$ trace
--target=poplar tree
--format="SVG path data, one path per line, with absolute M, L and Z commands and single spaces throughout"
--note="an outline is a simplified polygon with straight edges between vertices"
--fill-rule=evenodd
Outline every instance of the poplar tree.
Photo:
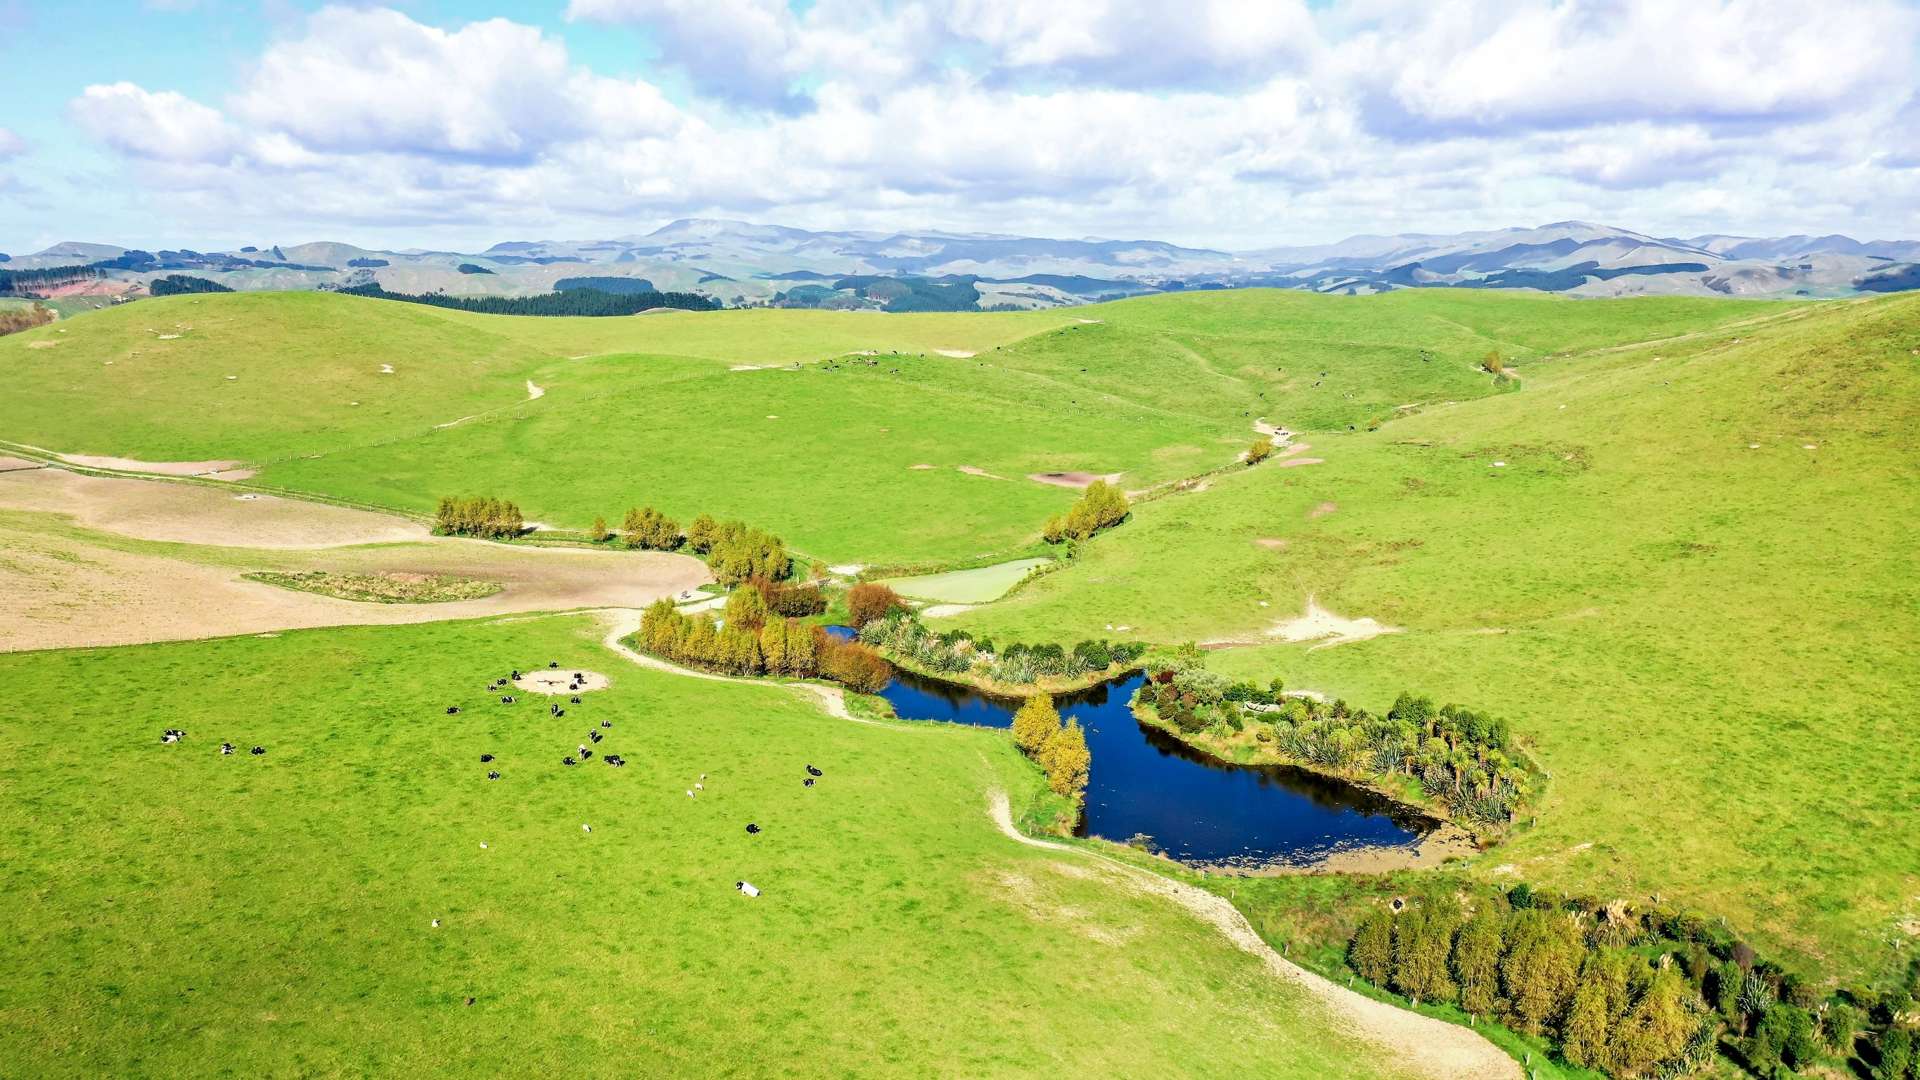
M 1026 753 L 1037 756 L 1061 725 L 1060 717 L 1049 695 L 1037 694 L 1028 699 L 1015 714 L 1012 726 L 1013 737 L 1017 747 Z

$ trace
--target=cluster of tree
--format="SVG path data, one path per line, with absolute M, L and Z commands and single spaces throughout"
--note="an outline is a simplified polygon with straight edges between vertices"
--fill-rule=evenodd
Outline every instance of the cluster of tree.
M 1248 466 L 1256 465 L 1267 459 L 1272 454 L 1274 447 L 1271 437 L 1263 436 L 1253 442 L 1246 453 L 1245 460 Z
M 1920 968 L 1916 963 L 1903 988 L 1879 993 L 1851 989 L 1828 994 L 1816 984 L 1759 959 L 1753 948 L 1730 937 L 1720 923 L 1660 910 L 1634 911 L 1623 903 L 1551 898 L 1523 884 L 1504 894 L 1484 889 L 1471 893 L 1469 912 L 1454 889 L 1419 899 L 1397 913 L 1375 906 L 1360 920 L 1347 948 L 1348 965 L 1362 978 L 1418 1001 L 1453 1002 L 1466 1011 L 1552 1038 L 1568 1063 L 1624 1077 L 1673 1074 L 1701 1067 L 1716 1049 L 1760 1077 L 1791 1075 L 1832 1058 L 1858 1058 L 1858 1071 L 1877 1080 L 1916 1080 L 1915 1035 L 1907 1025 Z
M 436 534 L 501 539 L 517 537 L 526 529 L 520 509 L 514 502 L 488 497 L 448 497 L 439 499 L 433 530 Z
M 683 533 L 678 524 L 651 507 L 629 508 L 623 522 L 622 541 L 628 548 L 667 551 L 687 549 L 703 558 L 721 583 L 730 586 L 757 579 L 773 582 L 784 581 L 791 574 L 792 562 L 780 537 L 737 521 L 721 522 L 704 513 L 695 519 Z M 603 519 L 596 519 L 592 535 L 598 542 L 611 536 Z
M 461 263 L 456 268 L 459 273 L 466 275 L 494 275 L 494 271 L 481 265 L 470 263 Z
M 97 279 L 104 276 L 101 270 L 91 265 L 71 265 L 38 269 L 14 270 L 0 269 L 0 296 L 21 296 L 32 297 L 37 289 L 57 287 Z
M 579 289 L 529 296 L 451 296 L 440 292 L 419 294 L 389 292 L 375 282 L 337 290 L 343 294 L 427 305 L 479 313 L 536 316 L 625 316 L 656 308 L 673 308 L 698 311 L 715 310 L 721 306 L 717 301 L 699 294 L 675 292 L 650 292 L 614 294 L 594 289 Z
M 351 268 L 362 269 L 372 269 L 390 266 L 389 260 L 367 257 L 349 259 L 346 265 Z
M 1252 728 L 1256 740 L 1291 758 L 1332 773 L 1383 778 L 1402 776 L 1417 779 L 1426 797 L 1444 805 L 1461 823 L 1510 824 L 1536 784 L 1529 763 L 1516 747 L 1507 721 L 1450 704 L 1436 709 L 1430 699 L 1402 692 L 1383 717 L 1338 700 L 1329 704 L 1307 697 L 1287 697 L 1278 678 L 1263 689 L 1248 681 L 1234 682 L 1196 666 L 1156 671 L 1139 692 L 1135 701 L 1187 734 L 1215 728 L 1220 734 Z
M 1378 907 L 1361 920 L 1349 948 L 1349 963 L 1361 977 L 1419 1001 L 1455 1002 L 1472 1014 L 1498 1017 L 1522 1030 L 1555 1037 L 1568 1063 L 1626 1077 L 1644 1076 L 1664 1065 L 1677 1065 L 1710 1053 L 1712 1035 L 1704 1002 L 1670 964 L 1656 966 L 1637 953 L 1591 941 L 1582 913 L 1529 907 L 1511 911 L 1488 902 L 1467 916 L 1455 900 L 1437 897 L 1393 914 Z
M 1144 643 L 1085 640 L 1070 649 L 1051 643 L 1031 646 L 1016 642 L 998 649 L 990 639 L 976 639 L 965 629 L 938 633 L 930 630 L 908 610 L 897 609 L 862 626 L 859 639 L 936 675 L 969 673 L 1003 684 L 1032 685 L 1044 678 L 1073 678 L 1131 666 L 1146 650 Z
M 1058 543 L 1068 540 L 1084 540 L 1100 530 L 1118 524 L 1128 516 L 1129 502 L 1124 492 L 1103 480 L 1094 480 L 1084 491 L 1081 497 L 1063 516 L 1057 515 L 1047 521 L 1043 530 L 1043 536 L 1047 543 Z
M 225 293 L 234 291 L 230 287 L 204 278 L 180 274 L 173 274 L 151 280 L 148 284 L 149 293 L 156 297 L 174 295 L 204 293 Z
M 1040 765 L 1047 775 L 1049 786 L 1057 795 L 1082 801 L 1090 770 L 1091 758 L 1083 729 L 1074 721 L 1063 722 L 1049 695 L 1039 694 L 1028 699 L 1016 713 L 1013 720 L 1012 733 L 1016 745 Z
M 643 651 L 689 666 L 736 675 L 777 675 L 804 678 L 820 676 L 836 680 L 860 692 L 877 693 L 891 680 L 891 670 L 884 659 L 867 646 L 834 638 L 818 626 L 772 612 L 761 589 L 750 585 L 733 589 L 719 621 L 677 611 L 670 600 L 662 599 L 647 609 L 633 644 Z
M 0 310 L 0 336 L 34 328 L 54 321 L 55 313 L 43 304 L 36 301 L 28 307 L 11 307 Z

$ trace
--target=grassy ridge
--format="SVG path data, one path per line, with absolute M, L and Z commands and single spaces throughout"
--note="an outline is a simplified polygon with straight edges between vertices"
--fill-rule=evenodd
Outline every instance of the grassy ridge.
M 1059 858 L 1010 843 L 988 821 L 982 792 L 996 785 L 1033 798 L 1038 779 L 1002 736 L 964 729 L 889 730 L 837 720 L 780 690 L 709 683 L 628 667 L 597 646 L 598 628 L 580 617 L 390 629 L 315 631 L 187 644 L 0 656 L 10 706 L 0 715 L 0 848 L 10 853 L 0 870 L 0 1061 L 30 1075 L 195 1074 L 215 1063 L 244 1073 L 495 1075 L 524 1061 L 569 1074 L 884 1075 L 935 1070 L 960 1075 L 1191 1075 L 1362 1076 L 1385 1074 L 1293 990 L 1190 916 Z M 481 689 L 490 677 L 552 660 L 611 673 L 615 685 L 552 720 L 543 699 L 502 707 Z M 624 754 L 627 768 L 559 765 L 588 726 L 612 718 L 602 749 Z M 186 728 L 184 744 L 161 746 L 164 727 Z M 809 762 L 826 771 L 815 789 L 800 784 Z M 740 878 L 765 890 L 755 901 L 733 891 Z M 707 788 L 696 801 L 683 794 L 704 771 Z
M 1084 548 L 1079 564 L 957 621 L 998 638 L 1047 631 L 1064 640 L 1122 621 L 1152 640 L 1260 640 L 1272 622 L 1298 613 L 1309 595 L 1343 616 L 1371 616 L 1406 632 L 1332 648 L 1274 644 L 1213 654 L 1214 669 L 1326 690 L 1374 708 L 1405 687 L 1499 712 L 1532 737 L 1554 780 L 1538 824 L 1485 864 L 1575 892 L 1663 896 L 1728 917 L 1779 953 L 1840 976 L 1885 976 L 1905 961 L 1893 947 L 1920 904 L 1920 775 L 1912 767 L 1920 734 L 1908 720 L 1920 707 L 1912 647 L 1920 639 L 1919 560 L 1900 538 L 1920 507 L 1911 432 L 1920 430 L 1919 297 L 1823 306 L 1802 318 L 1533 367 L 1521 392 L 1421 413 L 1372 433 L 1309 436 L 1325 465 L 1232 473 L 1207 490 L 1142 506 L 1132 523 Z

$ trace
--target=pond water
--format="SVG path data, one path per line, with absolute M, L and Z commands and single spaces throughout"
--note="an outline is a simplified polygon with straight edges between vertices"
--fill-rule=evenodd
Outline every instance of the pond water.
M 1085 728 L 1092 760 L 1081 834 L 1124 842 L 1140 834 L 1150 837 L 1157 850 L 1189 864 L 1246 868 L 1309 863 L 1336 852 L 1361 847 L 1414 846 L 1436 822 L 1376 793 L 1294 767 L 1233 765 L 1210 757 L 1136 720 L 1128 704 L 1145 677 L 1138 673 L 1074 694 L 1055 697 L 1056 708 Z M 987 696 L 969 688 L 896 670 L 894 682 L 882 693 L 900 717 L 1008 728 L 1020 701 Z

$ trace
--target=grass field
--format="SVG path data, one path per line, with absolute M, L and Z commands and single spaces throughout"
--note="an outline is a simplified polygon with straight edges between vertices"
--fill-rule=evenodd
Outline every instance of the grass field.
M 1024 478 L 1047 471 L 1123 472 L 1122 486 L 1137 490 L 1224 466 L 1251 441 L 1256 418 L 1300 428 L 1356 428 L 1416 402 L 1467 400 L 1501 392 L 1479 366 L 1490 351 L 1525 370 L 1547 355 L 1752 319 L 1778 306 L 1704 300 L 1638 300 L 1602 305 L 1524 296 L 1411 294 L 1362 299 L 1258 290 L 1147 298 L 1056 313 L 886 315 L 800 311 L 745 311 L 606 319 L 512 319 L 318 294 L 242 294 L 149 301 L 0 341 L 0 364 L 32 364 L 35 375 L 0 405 L 0 426 L 13 440 L 58 450 L 162 461 L 234 459 L 264 466 L 258 483 L 418 512 L 482 479 L 491 494 L 515 499 L 531 518 L 573 529 L 646 502 L 683 521 L 703 512 L 753 521 L 825 561 L 907 566 L 972 559 L 1024 547 L 1074 493 Z M 794 370 L 734 368 L 835 358 Z M 56 338 L 57 347 L 26 352 L 35 340 Z
M 1309 433 L 1320 466 L 1247 470 L 1137 509 L 1134 520 L 1083 548 L 1077 564 L 955 621 L 977 633 L 1068 641 L 1123 621 L 1149 641 L 1261 641 L 1274 622 L 1298 614 L 1309 596 L 1343 617 L 1369 616 L 1405 631 L 1332 648 L 1271 644 L 1210 654 L 1213 669 L 1324 690 L 1379 709 L 1405 687 L 1503 714 L 1532 739 L 1553 780 L 1538 823 L 1480 865 L 1479 871 L 1634 900 L 1654 894 L 1722 917 L 1810 970 L 1841 978 L 1881 978 L 1904 966 L 1920 910 L 1920 771 L 1916 771 L 1920 560 L 1901 538 L 1920 511 L 1914 436 L 1920 424 L 1920 296 L 1818 307 L 1802 318 L 1525 368 L 1520 392 L 1420 412 L 1370 433 Z
M 21 1075 L 353 1074 L 920 1075 L 1382 1076 L 1379 1057 L 1330 1032 L 1314 1005 L 1167 900 L 1117 887 L 1071 858 L 1014 845 L 989 824 L 983 793 L 998 786 L 1030 799 L 1038 776 L 999 734 L 967 729 L 892 730 L 834 719 L 780 690 L 709 683 L 628 667 L 598 646 L 599 626 L 579 616 L 419 627 L 309 631 L 197 643 L 0 656 L 8 706 L 0 715 L 0 851 L 0 1062 Z M 503 707 L 481 689 L 491 678 L 552 660 L 611 673 L 615 684 L 553 720 L 543 699 Z M 601 748 L 623 754 L 627 768 L 559 763 L 601 718 L 614 721 Z M 809 763 L 826 774 L 813 789 L 800 784 Z M 161 745 L 166 727 L 185 728 L 185 743 Z M 764 890 L 757 900 L 734 891 L 742 878 Z M 705 772 L 699 799 L 683 794 Z

